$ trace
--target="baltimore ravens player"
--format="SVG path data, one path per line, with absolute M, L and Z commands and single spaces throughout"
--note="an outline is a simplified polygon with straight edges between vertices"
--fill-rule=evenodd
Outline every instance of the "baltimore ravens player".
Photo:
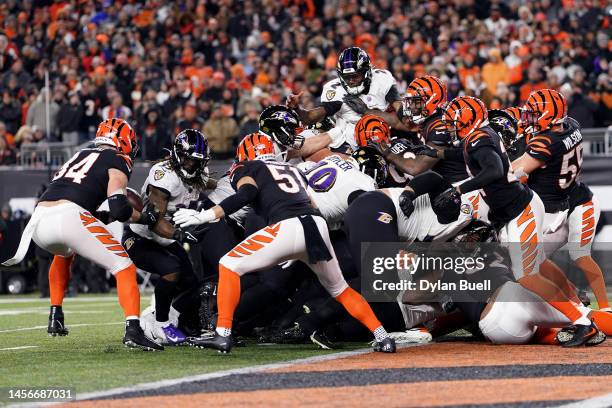
M 351 106 L 351 100 L 358 99 L 368 108 L 384 111 L 391 107 L 397 111 L 401 108 L 401 99 L 398 92 L 395 79 L 389 71 L 372 67 L 370 58 L 364 50 L 358 47 L 350 47 L 345 49 L 339 54 L 336 67 L 338 78 L 331 80 L 324 85 L 321 96 L 321 106 L 311 109 L 305 109 L 299 106 L 299 99 L 301 94 L 288 96 L 287 106 L 296 110 L 302 122 L 307 125 L 318 122 L 331 115 L 335 121 L 335 127 L 324 134 L 310 139 L 308 143 L 316 143 L 324 138 L 332 150 L 347 153 L 347 148 L 356 148 L 357 144 L 353 136 L 355 125 L 364 112 L 358 113 Z M 394 127 L 402 125 L 397 120 L 389 124 Z
M 543 89 L 531 93 L 522 110 L 525 131 L 528 135 L 525 153 L 513 162 L 515 173 L 528 175 L 527 183 L 543 200 L 546 213 L 544 234 L 545 248 L 549 255 L 570 240 L 569 256 L 584 273 L 597 299 L 600 309 L 610 310 L 603 274 L 601 269 L 591 256 L 590 250 L 593 242 L 600 211 L 597 201 L 588 187 L 577 181 L 581 171 L 583 156 L 582 136 L 579 123 L 567 115 L 567 101 L 562 94 L 552 89 Z M 572 205 L 570 214 L 570 200 Z
M 519 283 L 542 297 L 562 313 L 577 327 L 576 336 L 566 346 L 579 346 L 598 333 L 597 329 L 587 317 L 585 312 L 572 303 L 556 284 L 539 273 L 540 269 L 550 269 L 545 260 L 542 245 L 542 231 L 544 223 L 544 205 L 538 195 L 517 180 L 499 135 L 488 126 L 488 113 L 483 102 L 476 98 L 465 96 L 455 98 L 445 109 L 443 119 L 452 135 L 463 140 L 465 162 L 472 178 L 444 192 L 440 199 L 456 200 L 459 195 L 476 190 L 483 190 L 481 195 L 490 208 L 489 219 L 504 226 L 500 229 L 500 242 L 515 243 L 509 250 L 512 262 L 512 269 L 515 277 Z M 550 276 L 546 270 L 546 276 Z
M 240 275 L 261 270 L 288 260 L 301 259 L 316 273 L 323 287 L 357 319 L 363 323 L 375 336 L 374 351 L 395 353 L 395 344 L 380 323 L 367 303 L 359 293 L 349 287 L 343 277 L 330 240 L 326 223 L 313 206 L 307 192 L 303 177 L 296 168 L 288 164 L 274 161 L 275 154 L 269 143 L 239 146 L 249 152 L 247 156 L 257 158 L 237 163 L 231 170 L 231 181 L 237 193 L 223 200 L 219 205 L 201 212 L 185 209 L 178 210 L 172 219 L 182 227 L 203 224 L 214 221 L 251 203 L 256 213 L 267 219 L 268 226 L 250 235 L 221 259 L 219 266 L 219 281 L 217 303 L 219 312 L 215 336 L 207 339 L 198 339 L 193 345 L 200 347 L 217 349 L 222 352 L 229 352 L 232 346 L 231 331 L 234 312 L 240 300 Z M 268 128 L 268 132 L 280 130 Z
M 177 287 L 184 289 L 192 289 L 191 293 L 183 295 L 180 302 L 174 303 L 174 307 L 181 314 L 181 304 L 189 303 L 185 296 L 197 296 L 196 288 L 197 283 L 188 254 L 183 247 L 183 243 L 196 243 L 197 239 L 192 231 L 185 231 L 172 225 L 169 220 L 174 212 L 179 208 L 187 208 L 196 203 L 208 182 L 208 169 L 207 164 L 210 157 L 210 150 L 206 136 L 196 129 L 187 129 L 180 132 L 176 137 L 169 157 L 153 165 L 141 190 L 146 203 L 151 203 L 159 214 L 157 223 L 151 228 L 143 225 L 129 225 L 125 229 L 122 243 L 138 268 L 160 276 L 155 286 L 155 322 L 142 318 L 143 328 L 149 337 L 163 344 L 176 345 L 185 341 L 186 337 L 169 319 L 170 306 L 178 291 Z
M 128 123 L 122 119 L 112 118 L 99 123 L 93 147 L 84 149 L 76 153 L 55 175 L 48 188 L 40 199 L 29 222 L 24 231 L 16 256 L 3 264 L 12 265 L 22 260 L 32 238 L 41 248 L 55 254 L 49 272 L 49 279 L 51 306 L 48 329 L 49 335 L 65 336 L 69 332 L 64 325 L 63 300 L 70 276 L 70 267 L 76 253 L 102 266 L 116 278 L 119 302 L 124 311 L 126 322 L 123 342 L 126 346 L 152 350 L 163 350 L 163 346 L 146 338 L 139 324 L 140 296 L 136 279 L 136 268 L 122 246 L 105 227 L 96 210 L 108 198 L 111 219 L 123 222 L 138 222 L 151 226 L 157 221 L 155 212 L 147 208 L 141 213 L 131 207 L 126 196 L 126 188 L 132 169 L 132 161 L 137 151 L 136 134 Z

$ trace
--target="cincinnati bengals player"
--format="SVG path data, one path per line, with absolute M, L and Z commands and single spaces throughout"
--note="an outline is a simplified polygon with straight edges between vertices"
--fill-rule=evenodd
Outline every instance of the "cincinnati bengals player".
M 544 205 L 538 195 L 517 180 L 499 135 L 488 126 L 488 114 L 483 102 L 476 98 L 465 96 L 454 98 L 445 109 L 443 118 L 452 136 L 463 140 L 465 162 L 472 178 L 443 193 L 450 200 L 455 200 L 461 194 L 479 189 L 483 198 L 490 208 L 489 216 L 492 221 L 503 225 L 500 231 L 500 242 L 515 243 L 509 248 L 513 274 L 519 283 L 542 297 L 567 317 L 577 328 L 575 337 L 564 346 L 577 346 L 583 344 L 598 333 L 596 326 L 589 320 L 585 311 L 580 309 L 568 299 L 566 294 L 553 282 L 543 277 L 539 272 L 544 263 L 545 258 L 541 244 L 544 219 Z
M 296 168 L 288 164 L 275 161 L 273 141 L 263 135 L 253 139 L 249 134 L 237 148 L 238 163 L 231 170 L 231 182 L 237 193 L 225 199 L 213 208 L 200 212 L 183 208 L 175 213 L 173 220 L 182 227 L 198 225 L 217 220 L 251 203 L 256 213 L 267 220 L 268 226 L 252 234 L 222 258 L 219 264 L 219 281 L 217 303 L 219 312 L 215 336 L 210 338 L 193 340 L 192 344 L 198 347 L 217 349 L 222 352 L 230 352 L 232 345 L 231 330 L 234 311 L 240 299 L 240 276 L 276 265 L 284 261 L 298 259 L 304 261 L 317 275 L 323 287 L 355 317 L 363 323 L 376 337 L 374 351 L 395 353 L 395 343 L 389 336 L 361 295 L 349 287 L 344 279 L 329 238 L 327 224 L 312 205 L 302 176 Z M 268 131 L 279 131 L 267 123 Z
M 87 148 L 78 152 L 58 171 L 37 205 L 30 221 L 24 231 L 16 257 L 4 264 L 14 264 L 22 259 L 32 238 L 39 246 L 55 255 L 49 271 L 49 280 L 51 304 L 48 329 L 49 335 L 67 336 L 62 307 L 64 293 L 70 277 L 70 267 L 76 253 L 102 266 L 116 278 L 118 297 L 126 318 L 125 334 L 123 342 L 126 346 L 151 350 L 164 350 L 162 346 L 146 338 L 139 324 L 140 298 L 136 278 L 136 269 L 121 243 L 115 240 L 97 217 L 104 218 L 95 211 L 108 198 L 111 218 L 121 222 L 133 221 L 152 226 L 158 220 L 154 210 L 146 209 L 141 213 L 131 207 L 126 197 L 126 188 L 132 169 L 132 161 L 137 151 L 136 134 L 126 120 L 113 118 L 103 121 L 98 127 L 93 148 Z
M 597 201 L 586 185 L 576 182 L 581 172 L 583 156 L 582 137 L 579 123 L 567 115 L 567 102 L 562 94 L 550 88 L 531 92 L 522 111 L 525 130 L 528 136 L 525 153 L 513 162 L 514 172 L 528 175 L 527 184 L 542 198 L 546 211 L 544 237 L 546 244 L 545 248 L 548 255 L 570 241 L 570 257 L 584 273 L 597 299 L 600 308 L 610 310 L 602 270 L 590 255 L 600 211 Z M 570 201 L 572 201 L 571 215 L 568 215 L 570 210 Z

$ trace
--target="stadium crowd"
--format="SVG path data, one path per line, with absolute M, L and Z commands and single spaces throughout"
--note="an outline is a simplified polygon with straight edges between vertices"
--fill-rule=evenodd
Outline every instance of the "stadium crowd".
M 378 67 L 389 69 L 398 82 L 400 93 L 415 76 L 430 72 L 448 83 L 449 99 L 461 94 L 477 96 L 492 108 L 515 105 L 525 100 L 531 91 L 543 88 L 559 89 L 570 101 L 569 115 L 577 119 L 584 128 L 607 126 L 612 123 L 612 77 L 610 25 L 612 1 L 577 0 L 491 1 L 307 0 L 220 0 L 216 1 L 106 0 L 7 0 L 0 3 L 0 164 L 15 163 L 20 146 L 44 140 L 77 143 L 91 139 L 99 121 L 109 117 L 122 117 L 134 124 L 141 141 L 141 159 L 154 160 L 164 156 L 178 130 L 199 127 L 208 137 L 215 157 L 230 157 L 239 136 L 255 131 L 261 107 L 283 102 L 288 94 L 304 91 L 303 103 L 308 107 L 317 103 L 324 83 L 334 75 L 338 51 L 354 44 L 365 49 Z M 47 130 L 44 87 L 46 70 L 50 78 L 50 134 Z

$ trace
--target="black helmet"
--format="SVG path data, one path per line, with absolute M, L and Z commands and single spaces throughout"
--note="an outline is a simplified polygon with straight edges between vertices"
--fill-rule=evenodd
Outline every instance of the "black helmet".
M 373 148 L 365 146 L 367 147 L 360 147 L 350 156 L 356 161 L 360 171 L 368 175 L 374 179 L 378 187 L 382 187 L 385 185 L 388 173 L 388 169 L 387 164 L 383 157 Z
M 207 138 L 202 132 L 194 129 L 185 129 L 176 136 L 171 153 L 170 158 L 171 164 L 181 179 L 190 180 L 196 180 L 201 178 L 205 171 L 208 162 L 210 158 L 210 150 Z
M 370 58 L 364 50 L 358 47 L 350 47 L 343 50 L 338 57 L 336 69 L 341 84 L 348 94 L 352 95 L 367 94 L 371 83 L 372 75 L 372 67 Z
M 493 109 L 488 111 L 489 117 L 489 125 L 501 138 L 509 157 L 515 154 L 518 148 L 517 143 L 518 131 L 517 133 L 518 125 L 517 120 L 505 111 L 496 109 Z
M 304 137 L 299 135 L 303 129 L 299 118 L 296 112 L 289 108 L 283 105 L 271 105 L 262 111 L 259 118 L 259 131 L 272 138 L 274 142 L 283 147 L 297 149 L 301 148 L 304 142 Z

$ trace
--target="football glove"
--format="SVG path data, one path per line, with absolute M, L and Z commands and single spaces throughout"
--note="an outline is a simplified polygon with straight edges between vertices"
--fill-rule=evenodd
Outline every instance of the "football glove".
M 188 230 L 184 230 L 180 228 L 176 228 L 174 233 L 173 235 L 173 239 L 181 243 L 181 244 L 186 243 L 192 244 L 200 242 L 195 234 L 195 231 Z
M 419 144 L 421 145 L 413 145 L 411 149 L 412 152 L 416 155 L 428 156 L 434 158 L 438 158 L 438 150 L 429 146 L 424 144 Z
M 109 211 L 100 210 L 95 213 L 95 217 L 100 221 L 105 224 L 108 224 L 112 222 L 112 219 L 110 215 L 110 211 Z
M 180 209 L 174 214 L 173 219 L 174 223 L 178 225 L 181 228 L 208 223 L 215 220 L 217 218 L 212 208 L 207 210 L 198 211 L 190 209 Z
M 158 209 L 150 202 L 141 212 L 141 214 L 137 222 L 138 224 L 142 224 L 147 225 L 150 229 L 156 224 L 159 218 L 160 213 Z
M 399 206 L 404 215 L 408 217 L 413 213 L 414 209 L 414 205 L 413 200 L 415 197 L 414 192 L 406 190 L 401 193 L 399 200 Z
M 360 115 L 364 115 L 368 108 L 364 101 L 360 99 L 358 95 L 354 95 L 346 94 L 343 99 L 343 103 L 345 104 L 352 110 Z

